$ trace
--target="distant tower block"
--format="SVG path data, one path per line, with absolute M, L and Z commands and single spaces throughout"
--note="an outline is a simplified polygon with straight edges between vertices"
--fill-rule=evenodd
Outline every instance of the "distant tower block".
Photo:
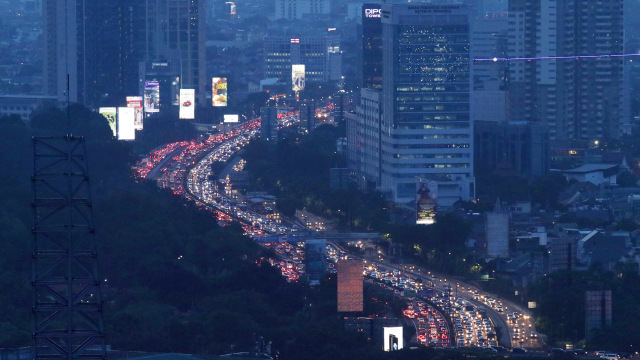
M 35 360 L 72 359 L 95 360 L 106 359 L 106 352 L 102 314 L 102 302 L 97 266 L 97 256 L 95 243 L 92 204 L 90 196 L 85 144 L 82 138 L 68 135 L 57 137 L 38 137 L 33 139 L 34 169 L 32 180 L 33 202 L 33 224 L 32 284 L 34 291 L 34 330 Z
M 326 252 L 327 243 L 326 239 L 313 239 L 311 240 L 306 240 L 305 244 L 306 260 L 305 259 L 306 267 L 306 271 L 309 281 L 309 285 L 314 286 L 319 285 L 325 275 L 327 267 L 327 250 Z
M 500 204 L 498 200 L 494 211 L 485 213 L 485 223 L 487 247 L 487 255 L 491 257 L 509 257 L 509 213 L 505 211 L 502 211 Z
M 339 260 L 336 266 L 337 268 L 337 293 L 338 299 L 337 304 L 338 308 L 338 312 L 363 312 L 363 265 L 361 260 Z
M 612 326 L 612 294 L 611 290 L 602 290 L 598 291 L 585 291 L 585 333 L 587 341 L 593 340 L 597 330 Z

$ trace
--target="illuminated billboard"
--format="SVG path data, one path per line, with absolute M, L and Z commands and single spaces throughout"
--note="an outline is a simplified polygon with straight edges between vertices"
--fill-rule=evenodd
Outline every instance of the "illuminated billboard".
M 437 205 L 437 183 L 433 182 L 417 182 L 416 203 L 416 224 L 426 224 L 424 225 L 434 224 L 435 220 Z
M 114 107 L 103 107 L 99 108 L 99 113 L 107 119 L 109 126 L 113 132 L 113 136 L 117 136 L 117 109 Z
M 213 77 L 212 80 L 212 106 L 217 107 L 223 106 L 227 106 L 227 78 L 223 78 Z
M 231 15 L 235 15 L 237 14 L 236 5 L 234 2 L 225 2 L 226 5 L 228 5 L 229 14 Z
M 306 262 L 306 272 L 309 278 L 309 284 L 313 286 L 315 285 L 319 285 L 324 276 L 326 269 L 326 240 L 322 239 L 317 239 L 313 240 L 308 240 L 305 242 Z
M 180 89 L 180 98 L 179 119 L 194 119 L 195 97 L 195 89 Z
M 224 122 L 227 123 L 238 123 L 239 121 L 239 115 L 235 114 L 225 114 L 224 117 Z
M 336 265 L 337 271 L 337 304 L 338 312 L 363 312 L 363 265 L 361 260 L 339 260 Z
M 304 90 L 305 86 L 305 65 L 303 64 L 299 64 L 297 65 L 292 65 L 292 88 L 294 92 L 296 92 Z
M 383 339 L 384 343 L 383 347 L 384 351 L 390 351 L 401 350 L 403 347 L 403 327 L 383 327 Z
M 134 125 L 135 109 L 130 107 L 119 107 L 118 110 L 118 132 L 117 130 L 119 140 L 135 140 L 135 129 Z
M 157 81 L 145 81 L 144 92 L 144 111 L 148 113 L 152 113 L 159 112 L 160 97 L 159 82 Z
M 143 120 L 144 116 L 143 111 L 143 98 L 139 96 L 127 96 L 126 99 L 127 107 L 134 108 L 134 128 L 137 130 L 143 130 Z

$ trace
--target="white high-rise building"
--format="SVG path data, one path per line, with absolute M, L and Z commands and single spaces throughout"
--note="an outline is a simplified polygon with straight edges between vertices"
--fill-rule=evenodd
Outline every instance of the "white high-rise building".
M 458 200 L 469 200 L 475 196 L 475 182 L 473 174 L 473 128 L 470 116 L 470 22 L 471 7 L 461 4 L 409 4 L 400 5 L 382 5 L 383 48 L 383 81 L 382 92 L 383 114 L 381 124 L 381 152 L 380 187 L 397 203 L 412 203 L 416 198 L 416 183 L 427 180 L 437 183 L 438 207 L 449 207 Z

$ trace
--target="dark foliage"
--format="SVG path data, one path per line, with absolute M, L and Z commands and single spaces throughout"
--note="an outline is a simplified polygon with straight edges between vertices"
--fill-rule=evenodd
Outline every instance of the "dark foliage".
M 329 188 L 329 169 L 333 167 L 345 167 L 344 155 L 336 153 L 336 141 L 340 133 L 339 129 L 328 124 L 317 129 L 297 144 L 290 137 L 275 145 L 262 141 L 254 141 L 246 149 L 243 156 L 247 162 L 246 170 L 253 176 L 253 190 L 262 190 L 276 195 L 278 209 L 286 216 L 293 216 L 296 209 L 306 209 L 312 212 L 339 221 L 340 227 L 356 230 L 377 230 L 388 221 L 387 206 L 382 196 L 376 192 L 361 192 L 353 188 L 345 190 L 335 190 Z
M 596 266 L 587 271 L 557 272 L 545 277 L 530 290 L 530 294 L 537 303 L 537 328 L 549 336 L 550 343 L 561 342 L 577 343 L 585 338 L 585 290 L 612 290 L 612 322 L 614 326 L 607 328 L 602 328 L 586 345 L 591 349 L 615 349 L 619 351 L 635 351 L 632 345 L 640 343 L 640 334 L 634 330 L 640 320 L 640 310 L 637 306 L 637 299 L 640 294 L 640 278 L 637 269 L 626 268 L 622 267 L 616 272 L 604 271 Z

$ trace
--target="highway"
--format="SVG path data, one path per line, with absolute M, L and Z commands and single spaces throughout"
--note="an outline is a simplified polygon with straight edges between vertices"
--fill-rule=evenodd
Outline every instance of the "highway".
M 457 347 L 468 346 L 495 347 L 499 345 L 509 349 L 514 345 L 533 347 L 544 346 L 536 336 L 528 313 L 505 301 L 500 301 L 468 284 L 431 273 L 427 270 L 411 266 L 407 269 L 400 269 L 383 258 L 381 254 L 375 254 L 364 259 L 363 273 L 368 279 L 406 299 L 405 317 L 412 321 L 417 331 L 415 340 L 422 345 L 440 347 Z M 247 234 L 256 237 L 272 234 L 288 236 L 298 234 L 305 238 L 314 237 L 312 232 L 301 226 L 287 227 L 277 215 L 257 213 L 249 209 L 233 195 L 228 178 L 217 180 L 211 178 L 211 164 L 215 162 L 226 162 L 258 134 L 259 122 L 254 120 L 226 133 L 213 135 L 205 140 L 169 144 L 157 150 L 134 167 L 141 178 L 154 178 L 160 186 L 171 188 L 173 192 L 186 198 L 212 211 L 218 221 L 224 225 L 233 220 L 241 221 Z M 271 264 L 279 267 L 283 275 L 291 281 L 297 281 L 304 272 L 304 252 L 301 247 L 279 241 L 262 244 L 275 249 L 281 259 L 267 259 Z M 338 261 L 342 258 L 355 257 L 331 242 L 327 251 L 332 261 Z M 244 165 L 244 161 L 239 160 L 232 166 L 232 171 L 240 171 Z M 327 233 L 315 234 L 317 238 L 326 238 Z M 348 239 L 352 236 L 338 236 Z

